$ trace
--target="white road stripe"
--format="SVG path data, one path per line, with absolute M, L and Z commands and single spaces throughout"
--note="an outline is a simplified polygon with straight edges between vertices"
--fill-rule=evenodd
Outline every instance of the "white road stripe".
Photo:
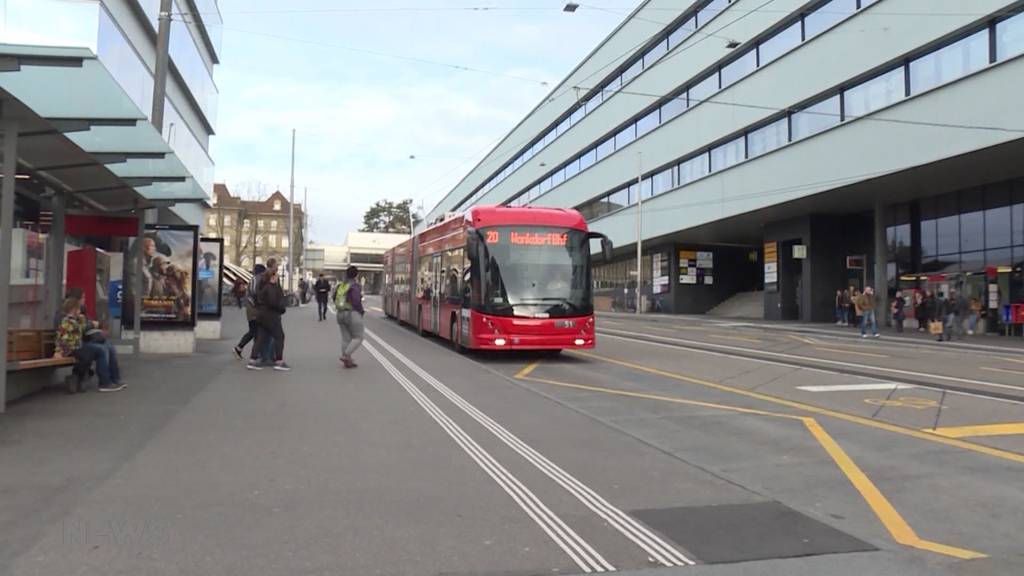
M 705 349 L 678 344 L 669 344 L 661 342 L 642 341 L 643 346 L 655 346 L 671 350 L 686 350 L 694 353 L 758 363 L 799 369 L 833 375 L 844 376 L 842 373 L 815 368 L 811 368 L 791 362 L 775 361 L 742 355 L 711 351 Z M 980 393 L 974 393 L 957 390 L 951 390 L 940 387 L 921 384 L 914 384 L 917 388 L 932 390 L 949 394 L 976 398 L 996 402 L 1020 405 L 1024 405 L 1024 401 L 990 396 Z M 638 339 L 619 336 L 603 332 L 602 337 L 636 344 Z M 738 348 L 720 345 L 708 344 L 720 348 L 731 348 L 738 350 L 753 351 L 753 349 Z M 690 343 L 682 340 L 676 341 Z M 671 338 L 665 340 L 676 340 Z
M 864 384 L 828 385 L 797 386 L 796 389 L 812 392 L 837 392 L 860 391 L 893 390 L 912 389 L 917 387 L 909 384 L 887 383 L 868 383 Z
M 828 365 L 857 368 L 861 369 L 866 366 L 859 364 L 813 357 L 801 356 L 792 354 L 703 342 L 699 342 L 669 337 L 611 329 L 604 329 L 605 332 L 610 332 L 628 336 L 637 336 L 677 342 L 694 346 L 701 346 L 778 358 L 807 361 Z M 916 372 L 907 370 L 883 367 L 876 364 L 868 366 L 871 370 L 909 376 L 925 377 L 954 382 L 972 384 L 995 388 L 1007 389 L 1024 392 L 1024 387 L 977 380 L 936 374 Z
M 414 399 L 497 484 L 510 495 L 513 499 L 585 573 L 614 571 L 615 569 L 581 537 L 569 527 L 536 496 L 467 434 L 426 396 L 379 351 L 369 342 L 364 346 Z
M 612 505 L 590 488 L 545 457 L 457 394 L 371 331 L 367 330 L 367 335 L 470 416 L 480 423 L 511 448 L 578 499 L 582 503 L 630 540 L 647 552 L 655 561 L 666 566 L 681 566 L 694 565 L 693 561 L 630 516 Z

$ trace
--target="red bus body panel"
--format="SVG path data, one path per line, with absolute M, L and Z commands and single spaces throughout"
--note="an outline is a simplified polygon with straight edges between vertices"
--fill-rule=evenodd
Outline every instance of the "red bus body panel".
M 386 253 L 385 264 L 384 312 L 387 316 L 450 341 L 455 328 L 461 346 L 472 349 L 519 350 L 584 349 L 595 347 L 594 315 L 565 318 L 538 319 L 487 315 L 477 311 L 463 308 L 460 301 L 432 297 L 433 292 L 422 291 L 423 285 L 430 285 L 430 279 L 418 279 L 418 270 L 422 259 L 466 247 L 469 230 L 497 226 L 537 226 L 558 227 L 587 231 L 585 219 L 575 210 L 537 208 L 475 207 L 464 213 L 428 228 Z

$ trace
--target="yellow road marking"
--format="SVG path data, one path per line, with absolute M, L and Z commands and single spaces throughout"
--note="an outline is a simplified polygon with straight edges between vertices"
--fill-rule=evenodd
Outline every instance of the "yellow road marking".
M 793 335 L 789 335 L 789 337 L 800 342 L 811 345 L 816 345 L 817 342 L 809 338 Z
M 896 399 L 877 399 L 873 398 L 865 399 L 864 402 L 875 406 L 892 407 L 905 407 L 920 410 L 939 407 L 939 403 L 932 399 L 909 397 L 901 397 Z
M 942 427 L 935 429 L 927 429 L 923 431 L 951 438 L 994 436 L 1015 435 L 1024 434 L 1024 423 L 1001 423 L 999 424 L 994 424 L 967 426 L 947 427 Z
M 759 339 L 741 337 L 731 336 L 718 335 L 712 334 L 710 337 L 714 338 L 741 341 L 756 343 L 760 343 L 763 342 Z
M 879 354 L 873 353 L 859 352 L 850 350 L 829 348 L 821 347 L 817 347 L 814 349 L 821 351 L 856 355 L 868 357 L 885 358 L 889 358 L 890 356 Z
M 539 363 L 539 361 L 535 361 L 522 368 L 515 376 L 515 378 L 524 378 L 528 376 L 535 370 Z
M 859 493 L 895 541 L 903 545 L 962 559 L 985 558 L 985 554 L 961 548 L 945 545 L 920 538 L 912 528 L 868 477 L 814 418 L 759 410 L 740 407 L 603 387 L 585 385 L 527 376 L 516 376 L 526 380 L 556 386 L 637 398 L 719 409 L 738 413 L 782 418 L 802 422 Z M 536 367 L 535 363 L 527 367 L 532 371 Z
M 1024 454 L 1017 453 L 956 439 L 947 438 L 892 424 L 816 406 L 731 386 L 698 379 L 671 372 L 580 351 L 572 351 L 571 353 L 596 360 L 680 381 L 707 387 L 821 415 L 824 415 L 874 428 L 905 435 L 932 442 L 950 446 L 1024 464 Z
M 982 370 L 993 372 L 1004 373 L 1018 375 L 1024 375 L 1024 371 L 1012 370 L 988 367 L 980 367 L 981 371 Z

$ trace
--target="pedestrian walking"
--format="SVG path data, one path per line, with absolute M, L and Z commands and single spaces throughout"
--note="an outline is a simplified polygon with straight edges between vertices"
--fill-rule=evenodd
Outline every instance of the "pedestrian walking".
M 892 317 L 898 333 L 903 333 L 904 329 L 905 313 L 906 301 L 903 296 L 901 291 L 896 291 L 892 306 Z
M 287 371 L 291 368 L 284 360 L 285 335 L 282 323 L 282 317 L 286 310 L 285 293 L 280 285 L 277 268 L 267 269 L 259 292 L 257 321 L 259 325 L 259 335 L 257 341 L 257 349 L 272 344 L 272 365 L 274 370 Z M 254 364 L 251 359 L 248 368 L 257 370 L 263 367 L 259 364 Z
M 863 312 L 860 303 L 862 293 L 858 290 L 854 288 L 851 291 L 850 323 L 851 326 L 860 327 L 863 319 Z
M 844 289 L 839 289 L 836 294 L 835 303 L 836 325 L 840 326 L 844 326 L 848 324 L 847 313 L 849 302 L 849 295 Z
M 862 338 L 868 338 L 867 329 L 870 324 L 873 339 L 879 337 L 877 324 L 875 307 L 876 301 L 873 288 L 869 287 L 865 288 L 864 292 L 860 295 L 857 301 L 857 305 L 861 312 L 862 319 L 860 325 Z
M 363 343 L 364 322 L 363 318 L 365 313 L 362 303 L 362 288 L 358 280 L 358 269 L 354 266 L 350 266 L 346 271 L 345 278 L 336 288 L 334 294 L 337 321 L 341 332 L 342 342 L 342 354 L 339 359 L 345 368 L 354 368 L 358 365 L 352 360 L 352 355 Z
M 975 297 L 971 297 L 968 320 L 968 335 L 974 335 L 983 310 L 980 300 Z
M 255 341 L 258 335 L 258 325 L 256 321 L 256 314 L 257 312 L 255 298 L 246 292 L 241 299 L 244 305 L 248 327 L 247 331 L 241 338 L 233 349 L 233 353 L 239 360 L 243 359 L 243 353 L 245 346 L 251 342 Z M 262 276 L 267 268 L 261 264 L 257 264 L 253 271 L 253 285 L 255 285 L 258 278 Z M 256 347 L 254 343 L 254 352 Z
M 256 326 L 255 342 L 252 348 L 247 366 L 252 369 L 261 365 L 273 365 L 273 337 L 260 338 L 260 334 L 266 329 L 259 321 L 262 304 L 260 300 L 261 291 L 269 275 L 278 271 L 278 261 L 274 258 L 269 258 L 262 274 L 255 275 L 247 293 L 247 299 L 251 301 L 254 311 L 254 318 Z
M 318 306 L 318 321 L 322 321 L 326 320 L 328 308 L 328 303 L 330 295 L 330 283 L 325 277 L 323 273 L 321 273 L 314 285 L 315 294 Z

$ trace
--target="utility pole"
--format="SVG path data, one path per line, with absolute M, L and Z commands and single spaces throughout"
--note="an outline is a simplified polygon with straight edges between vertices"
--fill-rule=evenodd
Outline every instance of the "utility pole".
M 294 216 L 295 154 L 296 130 L 293 128 L 292 133 L 291 158 L 290 193 L 289 198 L 289 214 L 288 235 L 289 239 L 288 248 L 288 286 L 289 290 L 294 290 L 294 271 L 293 252 L 294 237 L 293 233 L 294 225 Z
M 169 52 L 172 0 L 161 0 L 160 6 L 157 44 L 156 65 L 155 69 L 151 121 L 159 133 L 163 134 L 163 128 L 166 88 L 169 64 Z
M 638 159 L 637 196 L 636 241 L 636 314 L 642 314 L 641 299 L 642 267 L 642 209 L 643 205 L 642 192 L 642 153 L 638 152 Z
M 303 269 L 304 273 L 307 272 L 305 265 L 306 265 L 305 258 L 305 246 L 309 244 L 308 235 L 309 209 L 308 202 L 308 187 L 304 187 L 304 192 L 303 215 L 302 225 L 303 233 L 302 231 L 301 255 L 303 263 Z

